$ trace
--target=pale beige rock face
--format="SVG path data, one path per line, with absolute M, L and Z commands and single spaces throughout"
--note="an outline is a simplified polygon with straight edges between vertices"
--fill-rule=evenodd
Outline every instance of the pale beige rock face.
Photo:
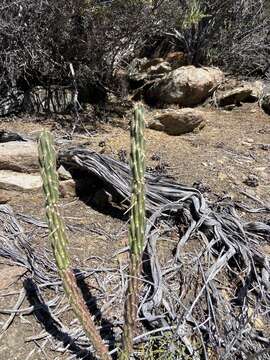
M 38 152 L 37 143 L 31 141 L 27 142 L 19 141 L 10 141 L 12 142 L 0 143 L 0 170 L 10 170 L 29 173 L 33 172 L 37 172 L 39 169 L 38 156 Z
M 42 188 L 42 180 L 39 174 L 26 174 L 12 171 L 8 170 L 0 170 L 0 189 L 8 190 L 12 190 L 26 192 L 37 191 Z

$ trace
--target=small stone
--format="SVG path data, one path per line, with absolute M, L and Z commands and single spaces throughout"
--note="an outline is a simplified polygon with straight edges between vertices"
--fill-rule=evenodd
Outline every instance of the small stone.
M 154 161 L 160 161 L 161 159 L 160 155 L 158 153 L 154 153 L 151 157 L 151 160 Z
M 265 112 L 269 115 L 270 115 L 270 91 L 269 93 L 265 93 L 262 97 L 260 103 L 260 105 Z
M 239 106 L 241 102 L 254 102 L 258 101 L 261 97 L 263 93 L 263 83 L 259 81 L 254 81 L 256 82 L 244 83 L 239 86 L 236 85 L 231 89 L 223 91 L 218 91 L 216 98 L 217 103 L 221 106 L 234 105 Z M 252 113 L 256 112 L 256 109 L 251 109 L 250 112 Z
M 61 165 L 58 169 L 58 171 L 57 169 L 58 175 L 60 180 L 67 180 L 72 179 L 72 177 L 69 171 L 68 171 Z
M 177 110 L 171 109 L 167 109 L 162 111 L 158 111 L 157 113 L 151 114 L 151 119 L 149 119 L 149 128 L 160 131 L 164 131 L 166 133 L 170 135 L 179 135 L 190 132 L 197 128 L 201 129 L 205 125 L 206 121 L 205 114 L 201 111 L 196 109 L 190 108 L 185 108 Z
M 257 176 L 255 175 L 248 175 L 248 177 L 244 180 L 244 184 L 246 184 L 246 185 L 251 187 L 255 187 L 259 186 L 259 180 Z
M 66 198 L 71 197 L 75 197 L 77 196 L 76 189 L 76 184 L 74 180 L 73 179 L 69 179 L 69 180 L 60 181 L 59 186 L 59 190 L 61 197 Z

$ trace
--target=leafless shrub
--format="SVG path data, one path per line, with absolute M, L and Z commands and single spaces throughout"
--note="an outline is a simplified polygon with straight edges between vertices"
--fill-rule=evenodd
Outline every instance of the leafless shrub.
M 0 94 L 7 92 L 12 87 L 18 87 L 22 90 L 27 90 L 36 85 L 71 85 L 70 63 L 73 64 L 80 93 L 81 101 L 92 99 L 93 102 L 106 98 L 108 88 L 121 95 L 121 82 L 116 83 L 115 70 L 124 68 L 134 57 L 164 55 L 172 49 L 185 51 L 191 64 L 215 64 L 231 70 L 247 74 L 266 74 L 269 64 L 269 21 L 265 15 L 265 0 L 152 0 L 114 0 L 108 1 L 86 0 L 27 0 L 2 0 L 0 7 Z M 161 52 L 157 51 L 161 44 L 163 48 Z
M 2 90 L 7 87 L 18 85 L 23 88 L 39 84 L 65 84 L 70 81 L 69 74 L 69 63 L 73 64 L 78 80 L 78 85 L 85 90 L 92 83 L 96 83 L 90 95 L 94 97 L 96 93 L 101 98 L 106 92 L 106 87 L 113 85 L 112 80 L 113 70 L 129 61 L 143 45 L 146 39 L 163 30 L 169 29 L 171 20 L 172 7 L 168 5 L 168 1 L 156 1 L 152 2 L 141 0 L 114 0 L 106 3 L 98 1 L 80 0 L 72 0 L 46 1 L 30 0 L 26 2 L 19 0 L 4 0 L 0 9 L 0 69 Z M 83 91 L 81 96 L 87 96 Z M 165 11 L 168 16 L 163 16 Z
M 267 71 L 269 67 L 270 37 L 270 22 L 266 14 L 267 8 L 267 1 L 263 0 L 227 0 L 223 1 L 215 0 L 179 0 L 179 6 L 183 15 L 182 22 L 174 30 L 170 35 L 176 40 L 177 45 L 181 48 L 188 54 L 190 62 L 194 64 L 214 64 L 235 72 L 250 75 L 257 74 L 264 75 Z

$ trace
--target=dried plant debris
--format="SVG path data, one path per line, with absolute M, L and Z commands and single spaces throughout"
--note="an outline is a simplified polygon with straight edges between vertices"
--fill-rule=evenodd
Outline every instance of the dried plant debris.
M 270 232 L 269 220 L 252 222 L 239 218 L 236 208 L 240 206 L 242 211 L 253 211 L 247 207 L 233 204 L 230 200 L 222 200 L 210 204 L 197 189 L 179 184 L 169 179 L 146 174 L 146 196 L 147 222 L 143 263 L 143 285 L 141 289 L 139 320 L 141 324 L 140 333 L 135 336 L 136 358 L 141 359 L 245 359 L 260 353 L 260 359 L 269 359 L 270 335 L 270 268 L 269 264 Z M 69 340 L 65 339 L 71 359 L 75 358 L 74 346 L 79 348 L 85 359 L 92 350 L 81 328 L 75 321 L 69 329 L 61 322 L 60 317 L 67 309 L 61 300 L 64 294 L 54 267 L 50 261 L 52 255 L 46 250 L 37 253 L 32 247 L 30 236 L 25 235 L 10 207 L 0 204 L 1 233 L 0 238 L 0 255 L 27 268 L 37 289 L 38 298 L 42 301 L 46 287 L 54 292 L 54 306 L 45 307 L 59 332 L 65 333 Z M 128 165 L 101 154 L 81 148 L 73 148 L 59 153 L 59 162 L 72 173 L 80 172 L 102 185 L 122 207 L 124 213 L 129 207 L 131 175 Z M 116 353 L 122 330 L 123 320 L 123 301 L 127 280 L 127 264 L 110 268 L 104 259 L 99 259 L 99 266 L 95 269 L 82 266 L 77 276 L 81 278 L 98 279 L 99 288 L 96 299 L 101 307 L 99 314 L 102 318 L 101 326 L 104 326 L 104 317 L 109 321 L 111 330 L 106 332 L 107 326 L 103 332 L 112 354 Z M 54 336 L 52 332 L 44 330 L 36 340 L 53 342 L 57 351 L 63 351 L 63 338 Z M 264 216 L 270 212 L 268 206 L 261 206 Z M 259 217 L 260 208 L 255 211 Z

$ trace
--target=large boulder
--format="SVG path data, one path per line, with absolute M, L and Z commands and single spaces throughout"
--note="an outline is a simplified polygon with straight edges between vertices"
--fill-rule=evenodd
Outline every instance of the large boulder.
M 0 170 L 11 170 L 30 173 L 31 172 L 35 172 L 39 170 L 38 155 L 37 143 L 33 141 L 11 141 L 4 143 L 0 143 Z
M 155 114 L 151 114 L 151 118 L 148 122 L 148 127 L 155 130 L 163 131 L 170 135 L 179 135 L 193 131 L 196 128 L 200 128 L 204 126 L 205 122 L 205 116 L 203 112 L 199 110 L 191 108 L 184 108 L 179 110 L 169 109 L 159 111 Z
M 191 65 L 192 66 L 184 66 L 172 71 L 161 79 L 155 82 L 146 93 L 146 99 L 150 102 L 166 104 L 177 104 L 181 106 L 194 106 L 199 104 L 206 100 L 223 80 L 224 78 L 223 72 L 217 68 L 213 68 L 207 67 L 197 68 Z
M 28 174 L 18 173 L 13 171 L 7 170 L 0 170 L 0 189 L 9 190 L 13 190 L 17 191 L 28 192 L 41 189 L 42 185 L 42 180 L 39 174 Z

